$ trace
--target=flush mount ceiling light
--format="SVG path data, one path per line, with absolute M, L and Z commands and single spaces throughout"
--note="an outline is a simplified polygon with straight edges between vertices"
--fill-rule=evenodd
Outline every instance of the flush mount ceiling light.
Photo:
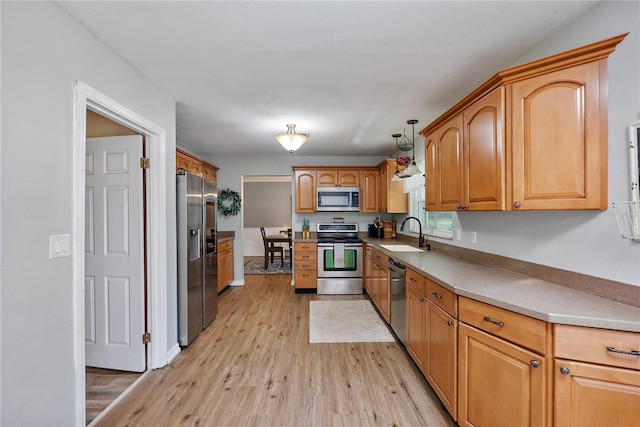
M 308 139 L 308 135 L 295 133 L 296 124 L 287 124 L 287 131 L 288 132 L 276 135 L 275 138 L 282 146 L 285 149 L 290 153 L 292 153 L 300 148 Z

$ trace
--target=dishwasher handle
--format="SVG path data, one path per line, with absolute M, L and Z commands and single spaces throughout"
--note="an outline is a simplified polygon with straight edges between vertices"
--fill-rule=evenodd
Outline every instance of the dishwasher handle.
M 390 258 L 389 259 L 389 269 L 397 274 L 405 275 L 405 266 L 402 264 Z

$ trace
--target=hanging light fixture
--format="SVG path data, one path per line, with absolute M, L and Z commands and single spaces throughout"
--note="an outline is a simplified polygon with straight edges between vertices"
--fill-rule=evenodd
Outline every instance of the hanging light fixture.
M 407 120 L 407 124 L 410 124 L 412 127 L 412 144 L 413 152 L 412 161 L 410 165 L 404 172 L 406 175 L 411 176 L 423 173 L 416 164 L 415 159 L 415 132 L 414 125 L 419 121 L 415 119 Z
M 300 148 L 308 139 L 308 135 L 295 133 L 296 124 L 287 124 L 287 129 L 286 133 L 282 133 L 275 136 L 275 138 L 282 146 L 285 149 L 290 153 L 292 153 Z
M 399 166 L 397 161 L 399 153 L 399 147 L 398 138 L 402 135 L 397 133 L 396 134 L 392 134 L 392 137 L 395 138 L 396 142 L 396 170 L 393 177 L 390 181 L 401 181 L 402 179 L 400 176 Z

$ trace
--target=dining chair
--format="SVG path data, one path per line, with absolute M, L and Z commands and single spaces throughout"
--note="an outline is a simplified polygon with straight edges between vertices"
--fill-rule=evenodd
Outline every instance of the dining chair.
M 284 248 L 281 246 L 273 246 L 273 243 L 268 241 L 264 227 L 260 227 L 261 232 L 263 240 L 264 247 L 265 253 L 265 269 L 268 265 L 266 261 L 269 257 L 272 264 L 274 260 L 274 254 L 279 254 L 281 259 L 281 265 L 284 266 Z

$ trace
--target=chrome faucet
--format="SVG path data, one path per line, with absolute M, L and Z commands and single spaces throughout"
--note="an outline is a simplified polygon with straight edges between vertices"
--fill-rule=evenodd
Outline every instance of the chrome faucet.
M 413 219 L 417 221 L 419 225 L 419 237 L 418 241 L 419 245 L 418 245 L 420 248 L 425 247 L 425 238 L 422 232 L 422 227 L 421 222 L 417 217 L 409 216 L 402 223 L 400 229 L 400 231 L 404 231 L 404 227 L 406 222 L 410 219 Z M 430 244 L 426 244 L 427 250 L 430 250 Z

